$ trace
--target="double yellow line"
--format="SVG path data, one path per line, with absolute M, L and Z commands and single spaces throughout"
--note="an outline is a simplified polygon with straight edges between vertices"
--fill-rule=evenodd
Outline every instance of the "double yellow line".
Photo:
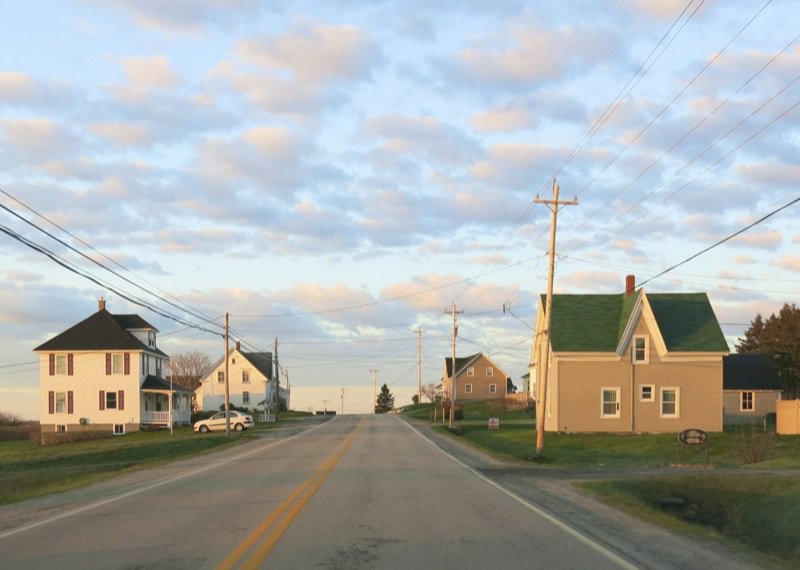
M 364 420 L 362 419 L 356 427 L 345 440 L 337 452 L 326 459 L 308 479 L 304 482 L 280 505 L 240 544 L 217 566 L 217 570 L 227 570 L 235 568 L 241 562 L 240 568 L 247 569 L 258 568 L 263 561 L 267 558 L 278 541 L 335 468 L 338 463 L 351 447 L 360 430 Z M 247 554 L 259 541 L 261 541 L 246 560 L 242 563 L 243 559 Z

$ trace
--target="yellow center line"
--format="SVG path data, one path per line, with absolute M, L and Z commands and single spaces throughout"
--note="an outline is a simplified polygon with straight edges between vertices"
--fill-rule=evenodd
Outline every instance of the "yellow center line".
M 257 568 L 268 556 L 281 537 L 304 508 L 352 445 L 362 426 L 363 418 L 352 433 L 346 438 L 337 452 L 327 457 L 312 475 L 298 487 L 266 518 L 217 566 L 217 570 L 229 570 L 235 567 L 260 539 L 262 541 L 247 561 L 243 564 L 242 568 Z

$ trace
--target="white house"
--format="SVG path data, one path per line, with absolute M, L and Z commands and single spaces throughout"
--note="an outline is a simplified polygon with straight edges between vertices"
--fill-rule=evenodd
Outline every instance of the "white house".
M 249 409 L 262 408 L 265 400 L 270 403 L 274 400 L 275 384 L 272 380 L 273 376 L 273 360 L 271 352 L 244 352 L 237 341 L 236 347 L 229 351 L 228 360 L 229 383 L 228 388 L 230 405 Z M 225 364 L 223 355 L 204 375 L 199 386 L 195 391 L 196 403 L 204 410 L 220 410 L 225 401 Z M 284 404 L 288 403 L 288 391 L 281 385 L 280 397 Z
M 189 424 L 191 413 L 191 391 L 177 385 L 173 387 L 163 378 L 169 357 L 156 346 L 157 329 L 135 314 L 113 315 L 106 310 L 102 297 L 97 312 L 34 349 L 39 356 L 40 380 L 40 425 L 43 432 L 82 430 L 112 431 L 115 435 L 137 430 L 144 426 L 169 426 L 170 419 L 174 424 Z

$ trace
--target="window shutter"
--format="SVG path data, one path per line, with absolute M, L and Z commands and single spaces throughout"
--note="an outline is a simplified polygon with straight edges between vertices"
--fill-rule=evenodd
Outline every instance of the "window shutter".
M 125 391 L 121 390 L 118 393 L 118 409 L 120 410 L 124 410 L 124 392 Z
M 110 353 L 106 353 L 105 355 L 106 363 L 106 375 L 111 375 L 112 369 L 112 357 Z
M 130 353 L 125 352 L 127 353 L 124 353 L 124 374 L 129 376 L 130 372 Z
M 51 353 L 49 355 L 49 375 L 52 376 L 55 374 L 55 354 Z
M 71 376 L 73 375 L 74 367 L 74 356 L 71 352 L 67 356 L 67 373 L 70 377 Z
M 74 412 L 74 400 L 73 391 L 68 391 L 67 396 L 67 408 L 68 414 L 73 414 Z
M 49 391 L 48 394 L 48 408 L 49 414 L 54 414 L 55 410 L 55 396 L 53 391 Z
M 101 390 L 100 392 L 99 390 L 99 409 L 104 411 L 105 407 L 105 392 Z

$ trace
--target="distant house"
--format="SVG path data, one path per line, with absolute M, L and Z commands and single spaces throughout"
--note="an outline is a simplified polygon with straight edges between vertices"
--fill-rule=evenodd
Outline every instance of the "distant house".
M 478 353 L 465 357 L 456 357 L 456 369 L 455 373 L 456 383 L 456 401 L 471 400 L 485 400 L 505 397 L 508 384 L 508 375 L 483 353 Z M 445 358 L 442 382 L 442 392 L 445 400 L 450 400 L 452 393 L 451 383 L 452 371 L 452 357 Z
M 781 395 L 783 386 L 773 361 L 768 356 L 759 354 L 731 354 L 723 358 L 723 403 L 725 424 L 756 423 L 763 422 L 767 414 L 775 414 Z
M 190 424 L 191 404 L 191 391 L 177 385 L 173 387 L 162 377 L 170 357 L 156 347 L 157 329 L 136 314 L 114 315 L 107 311 L 105 301 L 101 298 L 97 312 L 34 349 L 39 356 L 40 370 L 40 422 L 42 431 L 98 430 L 121 434 L 138 430 L 143 426 L 169 426 L 170 419 L 174 424 Z
M 625 294 L 593 295 L 558 294 L 553 296 L 549 351 L 545 362 L 548 367 L 548 381 L 546 390 L 545 429 L 549 431 L 574 432 L 678 432 L 690 427 L 713 431 L 722 431 L 722 358 L 729 350 L 706 293 L 650 293 L 635 290 L 633 277 L 629 275 Z M 535 341 L 531 356 L 531 388 L 536 391 L 537 368 L 540 364 L 540 339 L 544 338 L 545 304 L 542 295 L 537 318 Z
M 241 349 L 241 345 L 237 343 L 235 348 L 229 351 L 228 368 L 229 379 L 228 388 L 230 405 L 251 409 L 263 406 L 265 399 L 269 402 L 273 401 L 275 392 L 275 384 L 272 380 L 273 376 L 273 360 L 271 352 L 246 352 Z M 195 392 L 195 400 L 202 410 L 219 410 L 224 406 L 225 396 L 225 360 L 223 356 L 206 372 Z M 281 385 L 280 397 L 284 404 L 288 403 L 288 391 Z

